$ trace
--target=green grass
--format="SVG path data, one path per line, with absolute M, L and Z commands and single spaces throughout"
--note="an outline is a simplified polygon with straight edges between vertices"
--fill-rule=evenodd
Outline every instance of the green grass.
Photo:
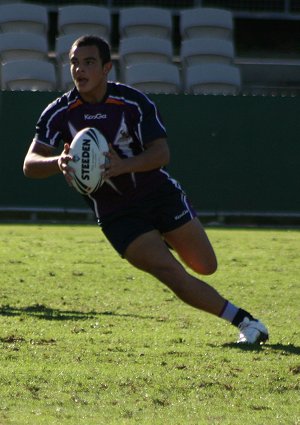
M 0 324 L 0 425 L 50 424 L 65 425 L 122 425 L 128 424 L 151 425 L 272 424 L 293 425 L 300 424 L 299 397 L 300 358 L 299 321 L 299 261 L 300 233 L 294 230 L 207 229 L 219 259 L 219 271 L 206 280 L 233 302 L 248 309 L 264 321 L 270 329 L 270 341 L 264 347 L 248 348 L 235 345 L 237 330 L 223 321 L 185 305 L 155 279 L 131 267 L 114 252 L 96 226 L 1 225 L 0 260 L 1 283 Z

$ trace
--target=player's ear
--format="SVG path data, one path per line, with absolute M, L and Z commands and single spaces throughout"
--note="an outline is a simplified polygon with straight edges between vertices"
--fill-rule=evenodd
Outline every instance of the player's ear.
M 112 68 L 112 62 L 108 62 L 103 65 L 103 70 L 106 75 L 109 73 Z

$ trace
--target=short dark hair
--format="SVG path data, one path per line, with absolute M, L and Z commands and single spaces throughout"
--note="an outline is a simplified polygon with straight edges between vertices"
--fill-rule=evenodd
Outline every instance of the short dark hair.
M 91 46 L 95 45 L 98 49 L 100 58 L 101 58 L 102 62 L 103 65 L 111 61 L 111 55 L 110 48 L 107 42 L 102 38 L 98 36 L 94 35 L 84 35 L 75 40 L 71 47 L 70 51 L 75 47 Z

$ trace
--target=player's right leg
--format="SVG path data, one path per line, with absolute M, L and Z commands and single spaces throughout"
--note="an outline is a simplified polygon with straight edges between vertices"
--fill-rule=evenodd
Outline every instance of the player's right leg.
M 209 275 L 214 273 L 217 268 L 217 260 L 213 248 L 203 227 L 197 217 L 196 217 L 181 226 L 171 231 L 164 234 L 165 239 L 175 250 L 186 265 L 196 272 L 203 275 Z
M 125 252 L 124 256 L 131 264 L 140 269 L 151 274 L 167 286 L 181 299 L 185 302 L 194 307 L 218 316 L 225 305 L 226 301 L 216 290 L 206 283 L 189 274 L 185 269 L 175 258 L 166 246 L 158 231 L 154 230 L 143 234 L 130 243 Z

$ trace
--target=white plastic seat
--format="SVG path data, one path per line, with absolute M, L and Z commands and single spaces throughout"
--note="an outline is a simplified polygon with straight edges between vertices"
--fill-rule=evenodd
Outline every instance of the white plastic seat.
M 233 22 L 233 16 L 232 12 L 224 9 L 199 7 L 201 8 L 183 9 L 180 13 L 180 31 L 182 39 L 201 37 L 216 37 L 228 39 L 232 39 L 234 23 Z
M 200 63 L 225 63 L 229 64 L 233 63 L 235 53 L 234 52 L 234 46 L 232 41 L 218 38 L 194 38 L 190 39 L 182 40 L 180 52 L 180 57 L 181 61 L 184 66 L 189 66 Z
M 126 67 L 125 72 L 125 83 L 146 93 L 167 93 L 165 94 L 178 93 L 181 91 L 181 85 L 179 69 L 175 64 L 160 63 L 139 63 Z
M 121 39 L 122 38 L 143 35 L 145 35 L 163 38 L 170 38 L 172 34 L 172 15 L 170 10 L 157 7 L 128 7 L 120 10 L 119 15 L 119 30 Z
M 61 63 L 63 64 L 59 65 L 60 90 L 64 92 L 70 90 L 74 88 L 74 83 L 71 76 L 70 69 L 70 64 L 68 63 Z M 115 66 L 113 66 L 109 74 L 108 75 L 108 80 L 111 81 L 117 81 L 117 75 Z
M 160 39 L 156 37 L 144 36 L 137 37 L 132 37 L 121 39 L 119 47 L 119 52 L 120 60 L 127 66 L 134 63 L 143 62 L 157 62 L 171 63 L 173 55 L 173 49 L 171 40 L 167 39 Z
M 118 81 L 117 73 L 116 68 L 114 65 L 114 63 L 112 67 L 112 68 L 108 75 L 108 81 Z
M 48 56 L 48 43 L 46 35 L 39 34 L 33 33 L 25 32 L 20 35 L 20 32 L 5 32 L 0 34 L 0 58 L 2 62 L 17 59 L 46 59 Z
M 172 63 L 173 53 L 173 49 L 171 40 L 167 39 L 161 39 L 156 37 L 144 36 L 138 37 L 130 37 L 121 39 L 120 43 L 119 48 L 120 67 L 123 74 L 126 67 L 136 63 L 155 62 L 168 63 Z
M 56 80 L 56 73 L 55 66 L 50 61 L 44 60 L 31 59 L 27 60 L 14 60 L 7 62 L 2 65 L 2 90 L 19 90 L 42 91 L 47 91 L 56 90 L 57 85 Z
M 95 34 L 102 37 L 107 41 L 110 41 L 111 21 L 111 15 L 109 9 L 105 7 L 89 5 L 72 5 L 68 6 L 63 6 L 58 9 L 58 32 L 60 35 L 67 34 L 75 34 L 79 35 L 90 34 Z
M 241 77 L 239 68 L 235 66 L 226 64 L 213 63 L 211 64 L 199 64 L 188 67 L 185 72 L 184 85 L 185 92 L 192 94 L 238 94 L 241 87 Z
M 60 80 L 59 87 L 60 85 L 60 90 L 64 92 L 67 91 L 72 90 L 70 89 L 74 88 L 74 84 L 70 71 L 70 64 L 68 63 L 63 63 L 59 65 L 59 76 Z
M 69 52 L 71 47 L 73 43 L 79 36 L 78 34 L 72 34 L 74 33 L 71 34 L 61 35 L 56 38 L 55 52 L 55 56 L 58 63 L 69 63 Z
M 16 3 L 14 4 L 4 4 L 0 5 L 0 31 L 3 32 L 9 31 L 14 32 L 32 32 L 42 34 L 47 34 L 48 26 L 48 13 L 47 8 L 41 5 L 26 3 Z

